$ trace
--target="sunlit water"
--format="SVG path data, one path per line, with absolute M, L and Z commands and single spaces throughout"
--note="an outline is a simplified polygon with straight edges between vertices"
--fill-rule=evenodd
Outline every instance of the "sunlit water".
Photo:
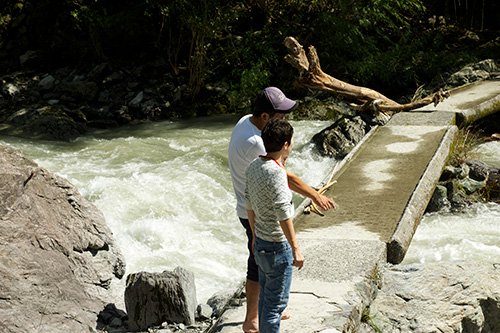
M 236 287 L 245 278 L 246 254 L 245 235 L 235 213 L 235 199 L 228 169 L 227 150 L 231 131 L 238 118 L 231 116 L 186 121 L 150 123 L 107 131 L 96 131 L 69 143 L 24 140 L 10 137 L 0 137 L 0 142 L 20 149 L 41 166 L 66 178 L 76 186 L 82 195 L 92 202 L 103 212 L 127 263 L 127 273 L 142 271 L 159 272 L 181 266 L 194 272 L 199 303 L 203 302 L 214 293 L 223 289 Z M 464 213 L 456 214 L 442 213 L 425 215 L 419 226 L 403 263 L 460 260 L 484 260 L 500 262 L 500 204 L 478 204 Z M 286 166 L 313 187 L 318 185 L 332 168 L 334 161 L 315 155 L 310 138 L 331 123 L 318 121 L 292 122 L 295 129 L 295 146 Z M 490 142 L 482 145 L 478 150 L 490 165 L 500 165 L 500 142 Z M 293 201 L 297 207 L 302 198 L 296 194 Z
M 437 262 L 461 260 L 500 262 L 500 204 L 480 203 L 468 208 L 465 212 L 455 214 L 449 213 L 438 213 L 426 214 L 422 220 L 414 236 L 405 258 L 402 264 Z M 483 143 L 475 150 L 480 159 L 492 166 L 500 166 L 500 141 Z
M 228 288 L 233 288 L 244 280 L 246 263 L 246 237 L 235 212 L 235 200 L 228 167 L 227 149 L 232 128 L 240 117 L 228 116 L 175 122 L 158 122 L 126 127 L 108 131 L 97 131 L 79 138 L 74 142 L 33 141 L 8 137 L 0 137 L 0 142 L 20 149 L 41 166 L 68 179 L 84 197 L 95 204 L 103 213 L 125 258 L 127 273 L 142 271 L 159 272 L 181 266 L 195 273 L 198 302 L 203 302 L 215 292 Z M 295 129 L 294 148 L 286 166 L 312 186 L 319 185 L 332 167 L 333 160 L 315 155 L 310 140 L 314 134 L 331 124 L 323 121 L 292 122 Z M 296 206 L 303 200 L 297 194 L 293 199 Z

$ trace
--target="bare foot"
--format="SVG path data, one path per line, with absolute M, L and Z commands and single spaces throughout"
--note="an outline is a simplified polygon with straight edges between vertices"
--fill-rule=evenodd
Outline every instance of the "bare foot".
M 244 322 L 243 327 L 243 332 L 248 333 L 257 333 L 259 332 L 258 327 L 258 319 L 247 322 Z
M 281 319 L 281 320 L 285 320 L 290 319 L 291 315 L 289 313 L 285 312 L 283 312 Z

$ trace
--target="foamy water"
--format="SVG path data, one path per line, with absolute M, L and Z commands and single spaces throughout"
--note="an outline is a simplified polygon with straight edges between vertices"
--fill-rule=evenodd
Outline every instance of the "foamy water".
M 41 166 L 66 178 L 77 187 L 81 194 L 96 205 L 104 214 L 127 263 L 127 273 L 142 271 L 159 272 L 181 266 L 195 273 L 198 302 L 203 302 L 214 293 L 225 288 L 233 288 L 244 280 L 246 261 L 246 239 L 235 212 L 235 199 L 228 169 L 227 150 L 231 131 L 238 119 L 231 116 L 175 122 L 158 122 L 126 127 L 109 131 L 98 131 L 82 137 L 71 143 L 26 140 L 8 137 L 0 137 L 0 142 L 20 149 Z M 464 214 L 430 214 L 425 216 L 419 226 L 403 263 L 443 261 L 458 259 L 500 261 L 500 204 L 477 204 Z M 309 142 L 313 135 L 331 123 L 318 121 L 291 122 L 295 128 L 294 149 L 286 166 L 313 187 L 318 185 L 332 168 L 334 161 L 318 156 Z M 488 163 L 500 166 L 500 142 L 488 142 L 477 149 L 482 154 L 488 154 Z M 302 198 L 295 194 L 294 202 L 297 207 Z
M 235 199 L 228 168 L 227 151 L 232 128 L 239 118 L 233 116 L 175 122 L 159 122 L 127 127 L 109 131 L 98 131 L 82 137 L 71 143 L 26 140 L 7 137 L 0 138 L 0 142 L 20 149 L 41 166 L 66 178 L 75 185 L 82 195 L 97 206 L 103 213 L 125 258 L 127 274 L 140 271 L 159 272 L 181 266 L 195 273 L 198 302 L 203 302 L 214 293 L 225 288 L 233 288 L 244 280 L 247 254 L 246 237 L 235 212 Z M 295 128 L 294 149 L 287 163 L 287 167 L 312 186 L 319 185 L 334 163 L 329 159 L 318 156 L 309 142 L 313 135 L 328 126 L 330 122 L 312 121 L 291 122 Z M 293 201 L 297 206 L 303 199 L 296 194 Z
M 417 262 L 421 263 L 465 260 L 495 262 L 500 262 L 500 205 L 491 203 L 478 203 L 461 213 L 431 213 L 424 216 L 414 236 L 405 258 L 402 264 L 407 264 Z M 500 141 L 483 143 L 474 150 L 480 159 L 493 166 L 500 166 Z

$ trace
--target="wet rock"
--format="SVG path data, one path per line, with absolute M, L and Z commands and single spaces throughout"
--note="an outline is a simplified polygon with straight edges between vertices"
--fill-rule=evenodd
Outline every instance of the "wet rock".
M 434 212 L 445 211 L 449 211 L 451 205 L 448 199 L 447 189 L 445 186 L 441 185 L 437 185 L 435 189 L 427 207 L 426 210 L 427 213 Z
M 320 154 L 338 159 L 342 159 L 355 147 L 357 143 L 361 141 L 364 136 L 369 130 L 370 126 L 362 120 L 360 116 L 358 116 L 351 118 L 343 117 L 332 125 L 314 136 L 313 136 L 312 140 L 315 144 Z
M 467 195 L 469 195 L 478 191 L 486 186 L 484 182 L 480 182 L 473 179 L 467 178 L 459 182 L 461 188 L 464 190 Z

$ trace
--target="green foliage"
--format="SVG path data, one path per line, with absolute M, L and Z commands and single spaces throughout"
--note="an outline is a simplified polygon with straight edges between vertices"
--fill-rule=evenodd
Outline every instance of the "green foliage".
M 440 27 L 429 26 L 427 16 L 443 14 L 462 22 L 464 6 L 476 8 L 466 15 L 467 26 L 477 26 L 475 22 L 492 20 L 486 9 L 498 6 L 483 2 L 482 7 L 469 0 L 436 2 L 425 0 L 269 0 L 265 1 L 205 0 L 36 0 L 4 0 L 0 6 L 0 48 L 7 43 L 1 37 L 8 37 L 23 49 L 17 54 L 9 52 L 13 62 L 18 63 L 19 55 L 30 49 L 43 49 L 53 57 L 55 66 L 61 66 L 61 60 L 71 64 L 81 62 L 90 66 L 103 61 L 111 61 L 126 67 L 161 60 L 166 64 L 165 71 L 176 85 L 189 84 L 193 102 L 208 102 L 196 100 L 202 96 L 205 82 L 223 82 L 229 89 L 225 101 L 216 100 L 220 109 L 232 112 L 247 107 L 258 91 L 267 85 L 290 87 L 297 74 L 283 59 L 287 51 L 282 43 L 286 36 L 294 36 L 303 46 L 315 45 L 323 71 L 341 80 L 357 85 L 369 87 L 388 95 L 398 97 L 404 90 L 412 90 L 432 80 L 439 74 L 477 60 L 478 52 L 484 57 L 499 47 L 456 50 L 450 43 L 456 32 L 448 24 Z M 27 29 L 21 32 L 20 26 Z
M 367 323 L 368 324 L 372 327 L 373 331 L 377 333 L 381 333 L 383 332 L 381 328 L 375 323 L 376 316 L 375 315 L 371 315 L 370 312 L 369 308 L 368 307 L 364 309 L 363 310 L 361 317 L 361 322 Z
M 458 167 L 467 161 L 475 157 L 473 149 L 480 141 L 478 137 L 478 132 L 472 126 L 468 125 L 459 129 L 456 135 L 452 144 L 450 155 L 450 159 L 449 164 L 453 166 Z

